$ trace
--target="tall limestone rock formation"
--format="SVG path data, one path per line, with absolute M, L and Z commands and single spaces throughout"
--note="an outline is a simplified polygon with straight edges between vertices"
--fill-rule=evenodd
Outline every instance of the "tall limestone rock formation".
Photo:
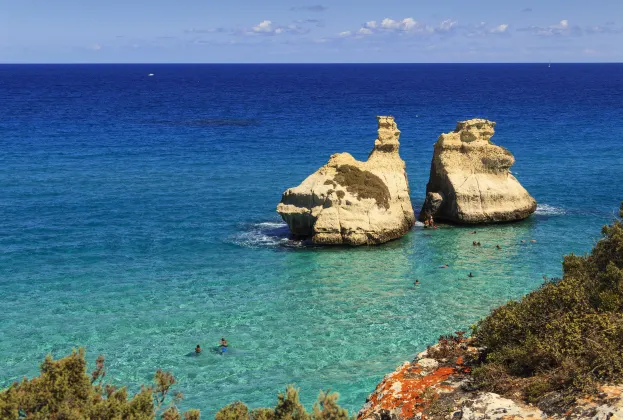
M 373 149 L 366 162 L 357 161 L 348 153 L 335 154 L 331 156 L 329 162 L 307 178 L 297 187 L 288 189 L 283 195 L 277 210 L 294 235 L 304 238 L 310 238 L 315 244 L 325 244 L 370 245 L 383 243 L 406 234 L 416 222 L 410 199 L 408 182 L 404 163 L 399 154 L 399 131 L 392 117 L 382 116 L 378 118 L 378 138 Z
M 513 155 L 504 148 L 493 144 L 490 140 L 494 133 L 495 123 L 484 119 L 474 119 L 458 123 L 454 132 L 441 135 L 435 145 L 429 180 L 427 187 L 427 196 L 420 215 L 420 220 L 424 221 L 431 215 L 436 219 L 450 222 L 470 224 L 515 221 L 526 218 L 536 210 L 536 202 L 511 173 L 510 168 L 515 162 Z

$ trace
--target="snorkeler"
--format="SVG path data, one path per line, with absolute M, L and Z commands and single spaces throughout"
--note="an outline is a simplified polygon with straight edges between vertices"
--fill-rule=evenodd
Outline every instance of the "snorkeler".
M 220 341 L 221 355 L 225 353 L 228 345 L 227 340 L 226 340 L 222 337 Z
M 202 351 L 199 344 L 198 343 L 195 349 L 196 356 L 197 354 L 198 356 L 201 352 Z

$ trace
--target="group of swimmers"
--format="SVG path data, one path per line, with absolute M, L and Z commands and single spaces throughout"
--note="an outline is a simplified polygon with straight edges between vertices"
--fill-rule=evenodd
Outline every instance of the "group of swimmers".
M 226 352 L 228 345 L 228 344 L 227 340 L 223 337 L 222 337 L 219 343 L 220 354 L 222 355 Z M 199 344 L 198 343 L 195 349 L 195 354 L 197 355 L 201 354 L 202 350 Z
M 438 227 L 434 224 L 434 221 L 432 215 L 431 215 L 426 219 L 425 219 L 423 223 L 425 228 L 431 227 L 435 229 Z

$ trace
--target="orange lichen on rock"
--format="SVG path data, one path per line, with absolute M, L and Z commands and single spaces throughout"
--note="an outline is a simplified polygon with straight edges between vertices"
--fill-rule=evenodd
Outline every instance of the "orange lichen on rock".
M 397 371 L 385 377 L 383 381 L 379 384 L 369 399 L 369 403 L 359 413 L 358 419 L 365 419 L 375 411 L 385 409 L 405 419 L 414 417 L 417 413 L 421 413 L 443 392 L 447 392 L 453 388 L 442 384 L 453 375 L 460 374 L 461 371 L 453 367 L 438 367 L 431 371 L 424 370 L 419 363 L 412 364 L 407 362 L 400 367 Z

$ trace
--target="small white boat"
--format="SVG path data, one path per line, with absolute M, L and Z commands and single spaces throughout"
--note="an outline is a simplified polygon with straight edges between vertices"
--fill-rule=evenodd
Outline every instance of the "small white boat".
M 155 74 L 151 73 L 147 75 L 150 77 L 155 76 L 153 75 Z

